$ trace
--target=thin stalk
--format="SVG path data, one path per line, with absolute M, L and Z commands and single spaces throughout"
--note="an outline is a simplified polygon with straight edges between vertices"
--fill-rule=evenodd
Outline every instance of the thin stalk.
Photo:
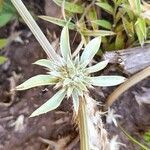
M 128 138 L 130 140 L 134 143 L 141 147 L 143 150 L 148 150 L 149 148 L 139 142 L 134 138 L 127 133 L 120 125 L 118 125 L 119 127 L 122 131 Z
M 94 0 L 85 8 L 84 12 L 78 22 L 82 22 L 84 19 L 84 18 L 88 12 L 90 8 L 94 5 L 96 0 Z
M 80 98 L 79 102 L 80 101 L 79 107 L 78 118 L 79 131 L 80 137 L 80 150 L 90 150 L 89 147 L 89 138 L 88 131 L 87 118 L 86 103 L 84 98 Z
M 115 91 L 111 93 L 107 100 L 106 105 L 106 107 L 110 107 L 117 99 L 120 95 L 134 85 L 146 78 L 150 76 L 150 66 L 141 71 L 137 73 L 130 78 L 125 82 L 118 87 Z
M 51 45 L 48 40 L 43 33 L 33 18 L 30 13 L 27 9 L 26 7 L 21 0 L 11 0 L 11 1 L 15 7 L 18 11 L 21 16 L 24 20 L 25 22 L 28 26 L 34 35 L 35 37 L 38 41 L 46 53 L 49 58 L 51 58 L 56 61 L 57 60 L 59 60 L 59 57 L 58 56 Z

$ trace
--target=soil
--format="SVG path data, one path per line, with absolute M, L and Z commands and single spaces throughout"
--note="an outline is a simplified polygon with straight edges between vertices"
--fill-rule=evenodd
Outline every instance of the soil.
M 29 116 L 33 111 L 47 100 L 56 92 L 50 86 L 35 88 L 30 90 L 19 92 L 13 90 L 15 86 L 21 83 L 27 79 L 37 74 L 41 74 L 45 72 L 42 68 L 31 64 L 39 59 L 45 58 L 47 57 L 38 43 L 25 25 L 18 23 L 15 27 L 13 32 L 21 31 L 20 36 L 24 43 L 14 41 L 9 44 L 4 50 L 0 51 L 0 55 L 5 55 L 8 59 L 6 63 L 0 66 L 0 150 L 63 150 L 79 150 L 79 138 L 77 125 L 74 123 L 71 100 L 65 100 L 59 108 L 46 114 L 33 118 L 29 118 Z M 150 105 L 146 104 L 138 105 L 135 94 L 142 97 L 144 94 L 146 89 L 150 89 L 150 78 L 148 78 L 133 87 L 122 95 L 115 103 L 112 108 L 114 109 L 116 113 L 122 116 L 119 120 L 119 124 L 131 135 L 140 141 L 144 143 L 142 136 L 144 132 L 150 130 L 150 119 L 149 115 L 150 111 Z M 120 150 L 136 150 L 140 149 L 137 145 L 133 144 L 123 133 L 120 129 L 111 124 L 106 124 L 106 128 L 108 131 L 110 139 L 117 134 L 120 142 L 126 144 L 126 147 L 122 146 Z M 91 92 L 94 98 L 98 101 L 103 100 L 103 103 L 107 97 L 115 88 L 101 88 Z M 31 3 L 32 9 L 36 14 L 43 14 L 47 9 L 44 5 L 43 0 L 38 0 L 35 7 L 34 1 L 31 2 L 27 1 L 27 4 Z M 52 31 L 52 30 L 56 32 L 56 36 L 59 37 L 60 32 L 60 28 L 54 25 L 45 23 L 39 20 L 39 24 L 42 24 L 43 29 L 46 27 Z M 4 28 L 0 28 L 0 33 L 1 37 L 7 37 L 12 34 L 10 29 L 14 23 L 12 22 Z M 46 0 L 47 4 L 50 0 Z M 53 41 L 52 37 L 50 41 Z M 105 123 L 105 117 L 103 122 Z

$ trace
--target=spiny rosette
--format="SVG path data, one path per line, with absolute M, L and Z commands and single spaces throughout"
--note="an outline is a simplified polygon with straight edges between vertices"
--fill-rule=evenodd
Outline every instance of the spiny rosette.
M 45 67 L 48 71 L 47 75 L 37 75 L 29 79 L 20 85 L 16 87 L 16 90 L 24 90 L 39 86 L 49 85 L 53 85 L 55 89 L 59 89 L 59 90 L 56 94 L 40 107 L 32 113 L 30 117 L 36 116 L 47 112 L 56 109 L 61 103 L 63 99 L 67 96 L 67 98 L 72 97 L 74 109 L 76 113 L 78 113 L 79 101 L 79 97 L 81 97 L 85 95 L 88 91 L 88 89 L 94 86 L 114 86 L 120 84 L 125 81 L 125 78 L 121 76 L 97 76 L 95 77 L 91 76 L 91 74 L 98 71 L 103 69 L 107 66 L 108 62 L 107 60 L 105 61 L 100 62 L 93 66 L 89 67 L 88 66 L 89 62 L 90 63 L 94 56 L 98 51 L 100 47 L 101 41 L 101 37 L 97 37 L 91 40 L 85 47 L 80 57 L 79 58 L 79 54 L 74 58 L 72 58 L 70 47 L 68 26 L 65 26 L 62 31 L 60 41 L 60 49 L 62 57 L 61 56 L 57 57 L 59 59 L 55 60 L 47 59 L 42 59 L 35 62 L 34 64 L 39 65 Z

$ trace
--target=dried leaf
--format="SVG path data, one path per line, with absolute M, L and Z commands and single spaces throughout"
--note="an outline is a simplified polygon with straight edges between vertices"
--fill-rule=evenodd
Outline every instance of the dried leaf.
M 96 36 L 94 37 L 99 36 L 108 36 L 115 35 L 115 33 L 111 31 L 103 30 L 85 30 L 81 31 L 83 35 L 88 36 Z

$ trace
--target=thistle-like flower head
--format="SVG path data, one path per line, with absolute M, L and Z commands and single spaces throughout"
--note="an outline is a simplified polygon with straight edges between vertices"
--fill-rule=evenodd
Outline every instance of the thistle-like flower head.
M 79 102 L 79 97 L 83 97 L 88 91 L 90 87 L 97 86 L 112 86 L 117 85 L 123 82 L 124 82 L 125 78 L 120 76 L 100 76 L 92 77 L 91 74 L 98 71 L 103 69 L 107 66 L 108 62 L 107 60 L 105 61 L 100 62 L 93 66 L 89 67 L 88 66 L 89 62 L 90 63 L 94 56 L 96 54 L 100 47 L 101 41 L 101 37 L 97 37 L 91 40 L 85 47 L 83 52 L 80 57 L 78 53 L 75 58 L 72 58 L 70 47 L 69 38 L 69 33 L 68 28 L 69 27 L 65 26 L 62 31 L 60 41 L 60 45 L 61 55 L 63 56 L 59 56 L 57 60 L 42 59 L 35 62 L 34 64 L 39 65 L 44 67 L 48 70 L 47 75 L 38 75 L 31 78 L 26 81 L 20 85 L 15 88 L 18 90 L 24 90 L 38 86 L 49 85 L 53 85 L 55 89 L 59 89 L 59 91 L 50 99 L 40 107 L 31 114 L 31 117 L 39 115 L 45 113 L 54 109 L 58 107 L 66 95 L 68 97 L 66 98 L 72 97 L 74 109 L 76 113 L 78 112 Z

